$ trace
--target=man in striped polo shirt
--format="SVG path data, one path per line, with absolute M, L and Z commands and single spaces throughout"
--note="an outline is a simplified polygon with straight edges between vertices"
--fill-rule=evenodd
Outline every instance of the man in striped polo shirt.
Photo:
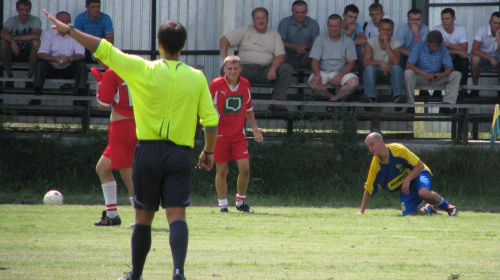
M 425 42 L 420 42 L 415 45 L 411 52 L 406 64 L 406 69 L 404 73 L 404 81 L 407 98 L 407 102 L 411 104 L 414 103 L 414 91 L 416 86 L 428 84 L 435 85 L 445 85 L 445 94 L 443 98 L 443 104 L 456 104 L 461 76 L 461 72 L 455 71 L 448 51 L 443 43 L 443 35 L 438 31 L 430 31 Z M 439 112 L 448 114 L 454 112 L 450 107 L 441 107 Z M 409 113 L 414 113 L 414 108 L 410 107 L 407 111 Z M 445 69 L 443 72 L 441 69 Z

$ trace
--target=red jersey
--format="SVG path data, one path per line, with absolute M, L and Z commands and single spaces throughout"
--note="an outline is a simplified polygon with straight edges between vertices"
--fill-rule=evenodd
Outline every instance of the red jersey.
M 129 90 L 125 82 L 111 69 L 107 69 L 103 75 L 98 69 L 92 67 L 91 72 L 95 79 L 98 83 L 97 100 L 101 105 L 109 107 L 111 105 L 116 112 L 125 117 L 134 117 L 132 101 Z
M 246 113 L 253 110 L 253 107 L 251 97 L 251 89 L 249 81 L 242 77 L 239 78 L 239 82 L 234 88 L 229 84 L 224 76 L 216 78 L 213 80 L 209 87 L 219 118 L 218 131 L 218 135 L 227 136 L 232 136 L 241 133 L 245 134 L 244 130 L 246 119 Z

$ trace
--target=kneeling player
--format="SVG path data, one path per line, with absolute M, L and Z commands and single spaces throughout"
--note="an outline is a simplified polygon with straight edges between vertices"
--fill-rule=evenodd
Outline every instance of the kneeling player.
M 260 143 L 263 139 L 262 133 L 265 132 L 257 126 L 255 119 L 251 98 L 251 90 L 248 80 L 240 76 L 242 66 L 239 57 L 235 56 L 228 56 L 224 61 L 224 68 L 225 76 L 214 79 L 209 87 L 219 116 L 218 136 L 214 152 L 214 160 L 216 164 L 216 190 L 217 190 L 220 212 L 228 212 L 227 187 L 228 162 L 234 160 L 237 162 L 239 173 L 237 182 L 236 209 L 243 212 L 250 213 L 254 212 L 245 202 L 250 173 L 249 156 L 244 128 L 246 119 L 249 121 L 256 141 Z
M 433 207 L 437 207 L 445 211 L 451 216 L 457 216 L 458 212 L 455 206 L 448 203 L 445 199 L 435 192 L 431 190 L 431 184 L 432 174 L 430 170 L 419 158 L 403 145 L 399 143 L 385 144 L 381 135 L 376 132 L 372 132 L 365 138 L 365 143 L 373 157 L 371 164 L 359 213 L 363 214 L 371 197 L 377 193 L 378 189 L 383 189 L 391 192 L 400 191 L 400 197 L 401 209 L 403 215 L 420 215 L 441 214 Z M 430 203 L 419 209 L 418 208 L 423 199 Z

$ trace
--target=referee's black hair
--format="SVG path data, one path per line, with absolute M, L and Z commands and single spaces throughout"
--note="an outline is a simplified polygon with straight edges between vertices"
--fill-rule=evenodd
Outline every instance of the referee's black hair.
M 170 21 L 161 25 L 158 30 L 157 37 L 164 50 L 173 55 L 176 54 L 182 50 L 185 44 L 187 37 L 187 32 L 184 26 L 178 22 Z

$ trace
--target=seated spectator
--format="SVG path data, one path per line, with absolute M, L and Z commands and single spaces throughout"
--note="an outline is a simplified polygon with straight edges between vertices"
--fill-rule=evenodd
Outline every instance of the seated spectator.
M 363 29 L 359 23 L 357 23 L 357 19 L 359 14 L 359 8 L 353 4 L 352 4 L 346 6 L 344 10 L 343 17 L 341 33 L 346 36 L 351 38 L 353 40 L 356 47 L 357 55 L 363 47 L 366 42 L 366 37 Z
M 359 84 L 358 77 L 352 73 L 355 67 L 357 58 L 354 42 L 348 37 L 341 34 L 342 24 L 342 19 L 338 14 L 333 14 L 328 17 L 327 24 L 328 33 L 320 34 L 316 39 L 311 50 L 310 57 L 312 58 L 311 67 L 313 72 L 309 79 L 309 85 L 313 91 L 318 91 L 332 102 L 338 101 L 346 97 L 354 92 Z M 328 84 L 337 87 L 341 86 L 336 95 L 329 92 L 327 86 Z
M 309 18 L 311 17 L 306 16 L 308 11 L 307 3 L 301 0 L 293 1 L 292 8 L 292 16 L 289 16 L 281 20 L 278 27 L 278 31 L 283 41 L 286 53 L 285 61 L 295 68 L 310 68 L 311 59 L 309 57 L 309 53 L 315 38 L 319 35 L 319 25 L 316 20 Z
M 389 19 L 382 19 L 378 27 L 380 35 L 368 39 L 365 49 L 364 64 L 365 68 L 363 73 L 364 77 L 364 93 L 361 97 L 361 101 L 369 103 L 376 102 L 377 96 L 375 89 L 376 84 L 390 84 L 392 87 L 393 100 L 397 103 L 406 103 L 406 99 L 403 90 L 403 70 L 399 64 L 400 56 L 401 44 L 396 38 L 392 36 L 394 31 L 394 22 Z
M 401 42 L 402 46 L 401 52 L 402 56 L 400 62 L 401 67 L 403 68 L 406 66 L 406 62 L 415 44 L 422 41 L 425 41 L 428 33 L 429 33 L 429 28 L 423 23 L 421 10 L 417 9 L 411 9 L 407 14 L 407 23 L 401 25 L 397 30 L 395 37 Z
M 110 16 L 106 14 L 101 12 L 101 0 L 86 0 L 86 4 L 85 6 L 87 11 L 78 15 L 75 19 L 75 28 L 81 31 L 94 36 L 105 39 L 112 44 L 114 44 L 114 33 L 113 24 Z M 89 63 L 94 62 L 91 51 L 85 50 L 85 61 Z
M 499 72 L 499 78 L 500 76 L 500 71 L 499 63 L 500 53 L 499 49 L 500 31 L 500 12 L 496 11 L 491 16 L 489 24 L 481 26 L 474 35 L 474 39 L 472 47 L 471 69 L 471 73 L 473 85 L 478 85 L 480 71 L 484 71 Z M 479 91 L 472 91 L 471 96 L 479 96 Z M 500 83 L 500 77 L 499 79 L 499 85 Z
M 441 13 L 441 20 L 442 24 L 435 26 L 434 30 L 440 31 L 443 36 L 444 44 L 448 50 L 455 70 L 459 71 L 462 75 L 460 85 L 466 85 L 468 76 L 469 69 L 468 38 L 466 27 L 454 23 L 456 19 L 455 12 L 452 8 L 444 8 Z
M 454 70 L 450 56 L 443 42 L 443 37 L 439 31 L 430 31 L 425 42 L 416 43 L 411 52 L 407 62 L 406 69 L 404 73 L 404 82 L 408 103 L 414 104 L 414 91 L 416 86 L 424 84 L 441 85 L 445 85 L 445 94 L 443 98 L 443 104 L 455 104 L 457 99 L 461 74 L 460 72 Z M 450 107 L 441 107 L 438 112 L 450 114 L 454 112 Z M 406 112 L 414 113 L 414 108 L 410 106 Z M 443 72 L 440 70 L 445 69 Z
M 269 18 L 267 8 L 259 7 L 252 10 L 253 25 L 244 26 L 231 31 L 223 36 L 220 40 L 220 53 L 223 60 L 228 56 L 228 48 L 231 46 L 238 46 L 238 54 L 243 65 L 241 76 L 247 79 L 252 83 L 265 83 L 274 82 L 274 88 L 272 96 L 273 100 L 287 100 L 287 93 L 293 69 L 290 64 L 284 63 L 285 59 L 285 49 L 279 33 L 269 28 L 268 27 Z M 278 104 L 270 104 L 269 110 L 287 110 L 285 106 Z M 223 66 L 221 69 L 221 76 L 224 75 Z
M 374 3 L 369 6 L 369 15 L 371 19 L 371 20 L 365 22 L 363 26 L 363 30 L 366 37 L 368 39 L 379 35 L 379 29 L 378 31 L 379 24 L 381 19 L 383 19 L 385 14 L 383 10 L 383 6 L 379 3 Z
M 84 96 L 85 92 L 86 83 L 88 72 L 84 59 L 84 47 L 66 33 L 61 33 L 54 29 L 48 28 L 43 34 L 40 48 L 38 52 L 39 59 L 36 65 L 34 79 L 35 95 L 41 95 L 46 78 L 52 78 L 75 79 L 75 94 Z M 62 22 L 68 24 L 72 21 L 69 12 L 62 11 L 56 14 L 56 18 Z M 34 99 L 29 102 L 30 105 L 40 105 L 42 100 Z M 74 101 L 74 105 L 82 103 Z
M 0 33 L 1 41 L 0 57 L 8 77 L 13 77 L 12 66 L 12 62 L 29 62 L 29 67 L 27 75 L 27 78 L 31 78 L 38 58 L 37 56 L 37 52 L 40 45 L 40 37 L 42 32 L 41 28 L 42 24 L 40 18 L 30 15 L 32 5 L 29 0 L 18 0 L 16 3 L 16 10 L 18 15 L 7 19 Z M 4 87 L 14 87 L 14 82 L 7 82 Z M 32 87 L 32 82 L 27 82 L 25 87 Z

